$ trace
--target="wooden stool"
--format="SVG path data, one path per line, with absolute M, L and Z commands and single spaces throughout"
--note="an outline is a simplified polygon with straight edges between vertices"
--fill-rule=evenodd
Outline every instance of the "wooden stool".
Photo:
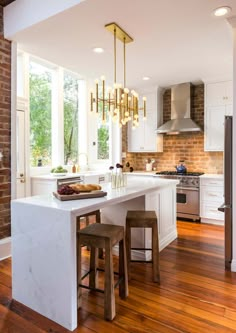
M 126 218 L 126 240 L 127 258 L 128 276 L 130 279 L 130 274 L 129 270 L 130 266 L 130 262 L 152 262 L 153 266 L 153 281 L 160 283 L 159 259 L 159 245 L 158 234 L 157 217 L 155 211 L 128 211 Z M 152 248 L 131 248 L 131 228 L 152 228 Z M 146 250 L 152 251 L 152 261 L 138 260 L 131 260 L 131 250 L 141 250 L 148 251 Z
M 77 216 L 76 220 L 77 224 L 77 230 L 80 230 L 81 228 L 81 219 L 84 218 L 85 218 L 85 225 L 88 226 L 89 224 L 89 217 L 93 216 L 94 218 L 95 216 L 95 223 L 101 223 L 101 215 L 100 210 L 96 210 L 82 215 L 81 216 Z M 103 249 L 99 249 L 99 258 L 103 259 Z
M 77 267 L 78 295 L 78 307 L 81 307 L 81 287 L 105 293 L 104 294 L 104 318 L 107 320 L 112 320 L 115 316 L 116 313 L 115 308 L 115 296 L 114 289 L 119 283 L 119 296 L 125 299 L 128 295 L 128 282 L 126 258 L 126 253 L 124 237 L 124 227 L 115 225 L 94 223 L 82 229 L 77 231 L 77 258 L 78 262 Z M 105 249 L 105 285 L 103 290 L 97 288 L 97 271 L 100 270 L 97 266 L 97 251 L 99 247 Z M 90 246 L 91 250 L 90 263 L 90 270 L 83 276 L 81 276 L 81 244 Z M 119 281 L 114 286 L 113 260 L 112 253 L 112 247 L 119 242 Z M 82 285 L 82 281 L 89 273 L 89 286 Z

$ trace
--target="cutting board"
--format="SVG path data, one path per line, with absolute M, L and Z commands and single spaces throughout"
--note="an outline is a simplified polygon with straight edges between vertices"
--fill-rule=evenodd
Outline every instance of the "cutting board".
M 75 200 L 83 199 L 92 198 L 102 197 L 107 195 L 107 192 L 102 191 L 98 190 L 94 191 L 88 192 L 83 192 L 78 194 L 66 195 L 61 195 L 56 192 L 53 192 L 53 195 L 58 199 L 62 201 Z

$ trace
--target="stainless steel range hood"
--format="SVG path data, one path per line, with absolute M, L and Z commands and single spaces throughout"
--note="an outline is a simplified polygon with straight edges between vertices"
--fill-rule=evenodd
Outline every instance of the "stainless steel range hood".
M 161 134 L 178 134 L 181 132 L 198 132 L 202 130 L 190 117 L 191 102 L 190 83 L 177 84 L 179 85 L 172 86 L 171 91 L 171 120 L 165 123 L 156 130 L 156 133 Z

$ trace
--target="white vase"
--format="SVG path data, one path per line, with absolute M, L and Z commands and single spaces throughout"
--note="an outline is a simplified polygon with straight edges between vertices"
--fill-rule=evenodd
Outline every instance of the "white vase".
M 152 163 L 146 163 L 146 171 L 152 171 Z

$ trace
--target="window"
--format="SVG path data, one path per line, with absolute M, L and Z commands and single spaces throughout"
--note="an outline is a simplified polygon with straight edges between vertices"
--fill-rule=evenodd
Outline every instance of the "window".
M 102 124 L 99 120 L 98 124 L 97 135 L 98 141 L 97 148 L 98 146 L 97 153 L 97 159 L 100 160 L 108 160 L 109 158 L 109 122 L 105 123 L 107 124 Z
M 51 120 L 52 84 L 52 76 L 50 70 L 44 66 L 30 60 L 29 79 L 30 107 L 30 162 L 31 166 L 44 166 L 51 165 L 51 152 L 52 148 L 51 141 Z
M 79 82 L 78 78 L 74 77 L 66 72 L 64 75 L 64 165 L 72 164 L 77 162 L 78 154 L 78 104 Z

